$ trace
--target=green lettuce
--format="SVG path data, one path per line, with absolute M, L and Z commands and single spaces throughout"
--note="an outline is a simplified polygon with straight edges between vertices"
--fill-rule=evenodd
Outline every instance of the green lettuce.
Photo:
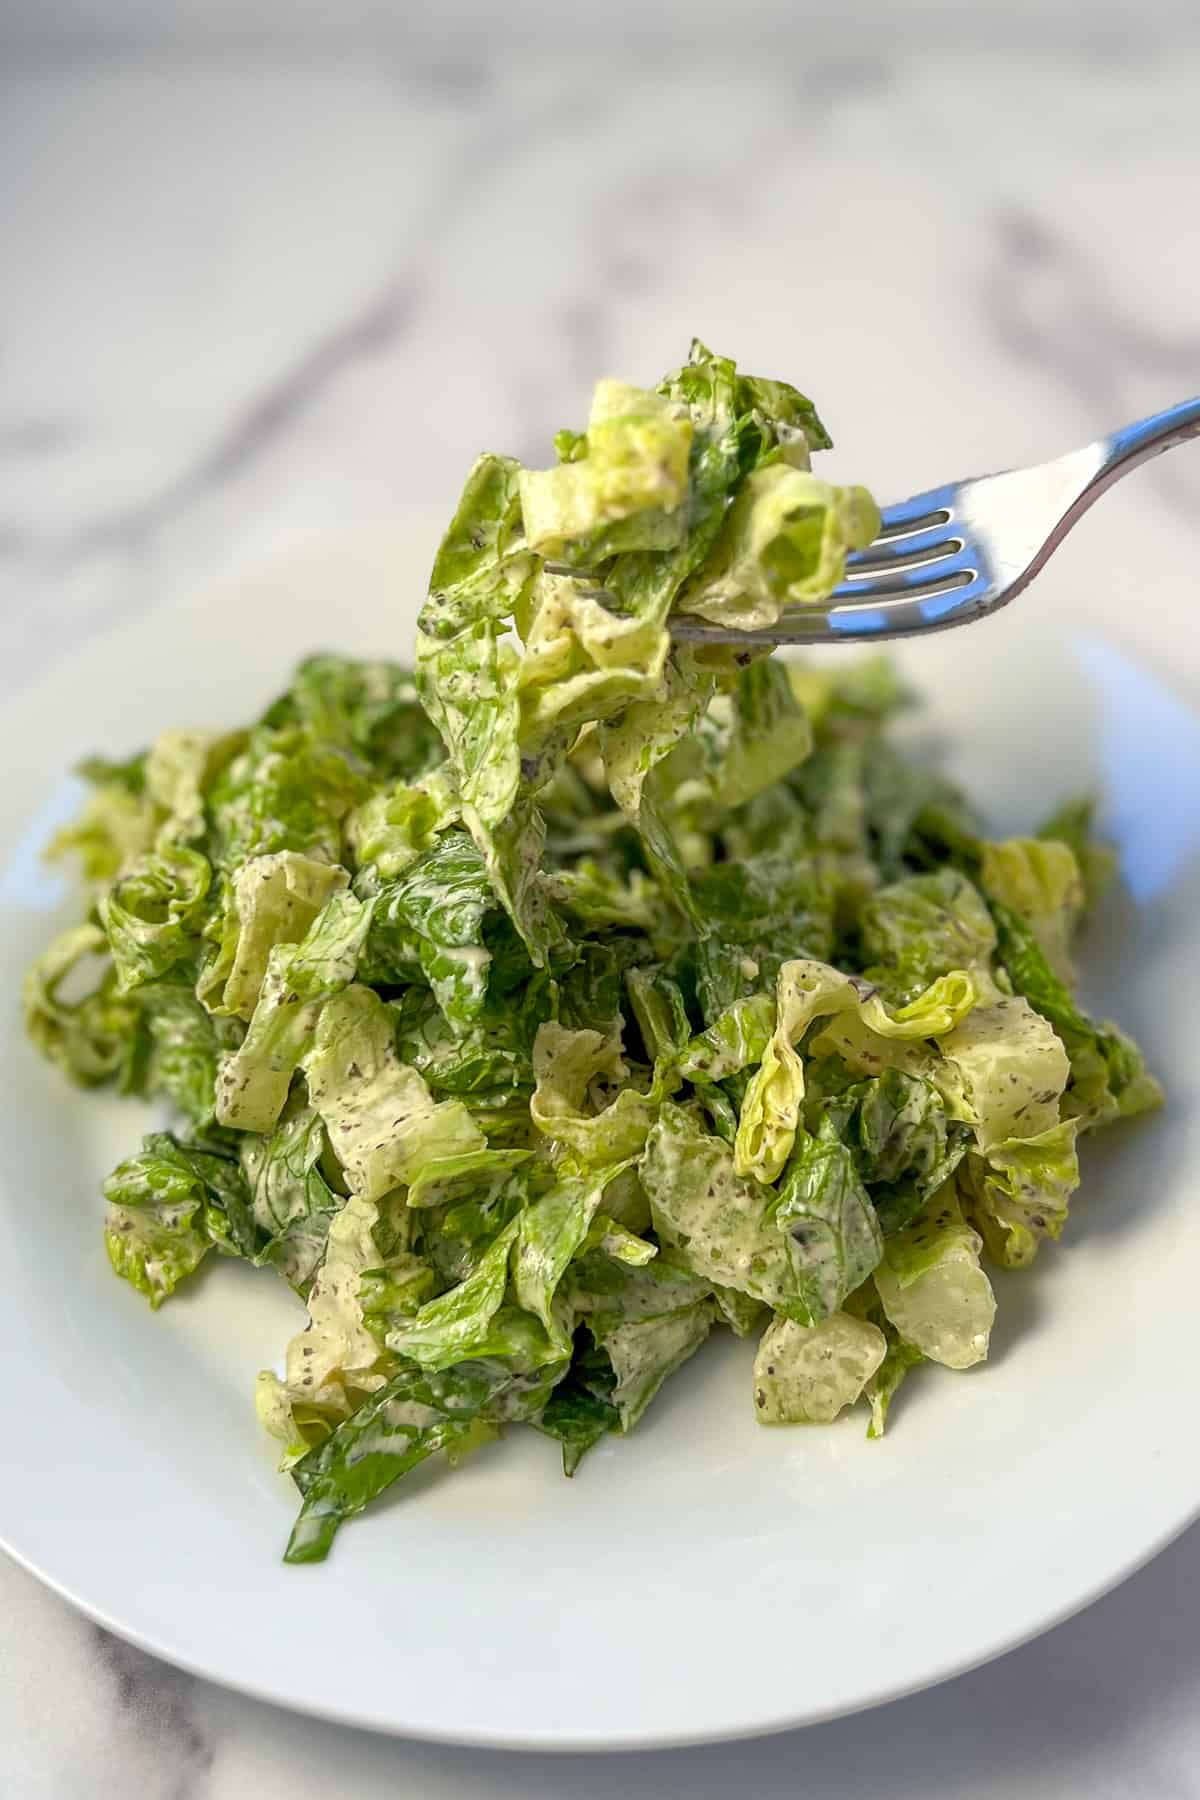
M 200 976 L 196 992 L 212 1012 L 238 1016 L 248 1021 L 252 1017 L 266 975 L 270 953 L 276 945 L 297 943 L 313 924 L 326 899 L 349 884 L 346 871 L 288 850 L 248 859 L 225 888 L 221 914 L 208 933 L 216 948 Z
M 1073 933 L 1113 867 L 1084 803 L 1070 802 L 1031 835 L 998 839 L 938 767 L 907 750 L 890 727 L 913 697 L 882 656 L 785 663 L 735 633 L 826 601 L 880 518 L 862 489 L 827 485 L 810 466 L 830 438 L 808 398 L 694 342 L 686 361 L 651 388 L 601 381 L 584 427 L 558 433 L 553 468 L 488 453 L 476 459 L 433 562 L 412 666 L 326 651 L 305 658 L 267 709 L 231 731 L 167 730 L 126 761 L 90 759 L 83 812 L 49 847 L 81 867 L 80 924 L 51 943 L 25 979 L 29 1037 L 69 1078 L 154 1102 L 168 1117 L 108 1178 L 105 1234 L 114 1268 L 157 1306 L 206 1261 L 235 1257 L 288 1282 L 308 1319 L 256 1385 L 256 1407 L 301 1495 L 288 1561 L 320 1561 L 342 1525 L 422 1463 L 451 1467 L 505 1429 L 526 1426 L 558 1441 L 567 1475 L 608 1435 L 625 1435 L 714 1330 L 756 1340 L 754 1414 L 766 1423 L 826 1421 L 862 1399 L 878 1437 L 900 1385 L 923 1360 L 964 1368 L 986 1355 L 995 1301 L 981 1258 L 1016 1271 L 1062 1233 L 1079 1173 L 1076 1138 L 1160 1098 L 1139 1049 L 1075 998 Z
M 419 1072 L 401 1062 L 395 1047 L 393 1022 L 386 1006 L 370 988 L 355 983 L 324 1004 L 304 1066 L 311 1104 L 323 1120 L 334 1153 L 350 1192 L 372 1201 L 415 1179 L 432 1164 L 482 1150 L 486 1141 L 462 1100 L 435 1101 Z
M 447 639 L 475 621 L 510 616 L 532 582 L 539 560 L 527 549 L 520 494 L 521 467 L 512 458 L 486 454 L 477 459 L 469 475 L 456 512 L 441 543 L 430 577 L 429 596 L 421 616 L 422 632 Z
M 90 922 L 62 932 L 28 970 L 23 985 L 23 1012 L 26 1031 L 43 1056 L 83 1086 L 97 1086 L 114 1079 L 123 1087 L 137 1087 L 133 1068 L 139 1053 L 137 1004 L 120 993 L 104 930 Z M 93 981 L 80 998 L 68 999 L 64 990 L 78 982 L 80 970 L 95 972 Z
M 956 1116 L 971 1124 L 982 1150 L 1005 1138 L 1034 1136 L 1057 1123 L 1059 1104 L 1069 1073 L 1068 1054 L 1047 1020 L 1020 996 L 1004 997 L 974 1009 L 954 1030 L 940 1039 L 941 1061 L 933 1077 Z
M 648 1138 L 640 1169 L 658 1238 L 676 1252 L 677 1259 L 694 1273 L 800 1319 L 809 1317 L 811 1282 L 803 1247 L 777 1222 L 774 1213 L 778 1197 L 773 1189 L 738 1173 L 728 1144 L 707 1132 L 694 1112 L 667 1102 Z
M 558 1289 L 570 1263 L 588 1239 L 608 1186 L 625 1165 L 618 1165 L 586 1178 L 566 1178 L 533 1202 L 521 1214 L 513 1255 L 513 1288 L 518 1303 L 541 1321 L 550 1342 L 561 1341 L 565 1326 L 554 1305 Z M 619 1260 L 639 1265 L 656 1254 L 653 1245 L 643 1245 L 646 1255 L 630 1247 L 639 1241 L 606 1218 L 600 1236 L 600 1246 Z M 563 1352 L 569 1352 L 569 1344 L 563 1343 Z
M 385 881 L 397 876 L 436 845 L 440 833 L 461 818 L 461 804 L 453 774 L 442 764 L 412 783 L 401 781 L 375 792 L 346 817 L 345 834 L 350 855 L 357 869 Z
M 798 1141 L 783 1174 L 773 1212 L 774 1224 L 788 1236 L 790 1254 L 798 1272 L 797 1295 L 788 1316 L 812 1326 L 838 1310 L 844 1301 L 876 1268 L 883 1250 L 882 1235 L 874 1207 L 858 1173 L 852 1153 L 842 1141 L 831 1118 L 823 1118 L 815 1135 L 804 1134 Z
M 257 1003 L 242 1045 L 222 1062 L 216 1077 L 216 1117 L 223 1126 L 249 1131 L 269 1131 L 285 1105 L 294 1071 L 308 1049 L 326 1001 L 351 983 L 371 921 L 372 907 L 345 891 L 334 892 L 299 943 L 272 949 Z
M 251 857 L 289 850 L 332 863 L 341 862 L 344 845 L 343 820 L 368 797 L 370 784 L 362 765 L 348 750 L 299 724 L 262 725 L 251 732 L 245 746 L 221 770 L 206 793 L 209 859 L 221 872 L 233 872 Z
M 859 917 L 863 959 L 870 974 L 890 998 L 903 1003 L 912 999 L 939 977 L 961 968 L 987 976 L 996 947 L 996 929 L 986 903 L 971 881 L 955 868 L 943 868 L 931 873 L 906 877 L 877 889 L 864 902 Z
M 986 1358 L 996 1302 L 988 1279 L 979 1263 L 980 1239 L 964 1220 L 952 1182 L 938 1191 L 905 1229 L 885 1242 L 883 1259 L 874 1274 L 874 1284 L 885 1315 L 901 1338 L 932 1361 L 962 1370 Z
M 168 1132 L 147 1135 L 140 1152 L 118 1165 L 103 1184 L 107 1208 L 104 1229 L 105 1244 L 114 1272 L 142 1292 L 156 1309 L 199 1264 L 214 1245 L 237 1255 L 253 1251 L 253 1231 L 246 1192 L 236 1158 L 224 1150 L 181 1141 Z
M 261 724 L 274 728 L 299 725 L 307 741 L 338 748 L 351 763 L 368 767 L 375 782 L 411 781 L 432 768 L 442 755 L 437 731 L 422 708 L 411 670 L 392 661 L 352 659 L 326 653 L 309 656 L 300 664 L 290 684 L 266 712 Z M 330 764 L 335 780 L 337 786 L 337 764 Z
M 291 1563 L 319 1562 L 327 1556 L 339 1527 L 430 1456 L 440 1452 L 460 1458 L 470 1447 L 496 1435 L 483 1414 L 512 1378 L 500 1364 L 478 1374 L 473 1370 L 452 1372 L 449 1378 L 440 1382 L 421 1369 L 403 1369 L 296 1462 L 290 1471 L 303 1500 L 284 1558 Z
M 1113 848 L 1096 837 L 1093 831 L 1095 801 L 1093 797 L 1085 796 L 1067 801 L 1046 818 L 1037 829 L 1036 837 L 1064 843 L 1074 854 L 1084 888 L 1085 911 L 1094 906 L 1109 887 L 1116 872 L 1117 858 Z
M 1069 945 L 1086 903 L 1085 884 L 1073 850 L 1063 842 L 1036 838 L 1014 838 L 982 844 L 980 883 L 989 897 L 1024 916 L 1054 974 L 1069 984 L 1074 980 Z
M 610 1104 L 603 1104 L 605 1087 L 619 1086 L 627 1074 L 617 1037 L 592 1030 L 571 1030 L 550 1021 L 539 1028 L 533 1054 L 536 1087 L 529 1106 L 532 1122 L 551 1142 L 560 1155 L 585 1168 L 616 1162 L 640 1153 L 654 1118 L 654 1102 L 631 1087 L 622 1087 Z
M 1112 1023 L 1098 1023 L 1079 1007 L 1068 986 L 1054 973 L 1032 925 L 1020 914 L 994 900 L 992 904 L 997 924 L 1000 956 L 1012 986 L 1054 1031 L 1069 1060 L 1069 1082 L 1063 1107 L 1087 1127 L 1154 1109 L 1162 1100 L 1161 1088 L 1148 1070 L 1139 1047 Z M 1022 1133 L 1032 1136 L 1039 1127 L 1022 1125 Z M 1053 1122 L 1043 1119 L 1041 1129 Z
M 779 1316 L 768 1327 L 759 1344 L 754 1363 L 754 1414 L 761 1424 L 829 1423 L 858 1399 L 885 1359 L 886 1349 L 884 1334 L 875 1324 L 839 1311 L 810 1326 Z
M 306 1294 L 324 1255 L 332 1220 L 345 1204 L 345 1197 L 334 1185 L 336 1176 L 320 1114 L 296 1097 L 289 1103 L 274 1131 L 268 1136 L 245 1134 L 240 1147 L 240 1163 L 249 1193 L 249 1208 L 262 1241 L 257 1260 L 271 1262 L 300 1293 Z
M 584 1320 L 596 1349 L 603 1354 L 611 1373 L 603 1393 L 618 1415 L 622 1431 L 632 1430 L 666 1380 L 698 1350 L 707 1337 L 716 1316 L 709 1283 L 663 1257 L 636 1268 L 595 1251 L 581 1260 L 572 1285 L 572 1303 Z
M 215 1119 L 217 1074 L 224 1056 L 235 1051 L 243 1038 L 243 1027 L 237 1019 L 211 1016 L 197 998 L 190 984 L 172 979 L 165 979 L 139 987 L 134 993 L 141 1027 L 135 1042 L 138 1054 L 129 1079 L 148 1096 L 163 1096 L 196 1127 L 209 1126 Z
M 683 609 L 712 623 L 743 630 L 764 629 L 776 623 L 784 606 L 821 602 L 843 579 L 847 552 L 869 545 L 880 529 L 879 510 L 863 488 L 835 488 L 806 472 L 777 462 L 757 469 L 743 483 L 709 555 L 683 598 Z
M 1058 1239 L 1066 1222 L 1069 1199 L 1080 1180 L 1076 1143 L 1080 1120 L 1070 1117 L 1032 1137 L 1006 1139 L 990 1145 L 986 1158 L 970 1157 L 965 1173 L 970 1200 L 969 1215 L 982 1236 L 992 1259 L 1004 1267 L 1019 1268 L 1029 1266 L 1043 1238 Z
M 486 1000 L 491 956 L 484 942 L 483 924 L 496 902 L 483 859 L 471 838 L 459 829 L 448 829 L 398 877 L 381 885 L 374 895 L 373 916 L 360 964 L 360 979 L 378 987 L 393 987 L 422 976 L 429 984 L 448 1023 L 459 1034 L 481 1015 Z
M 77 818 L 55 834 L 45 852 L 53 860 L 77 857 L 84 882 L 108 885 L 152 845 L 155 828 L 154 810 L 145 791 L 145 754 L 121 765 L 92 758 L 77 771 L 92 789 Z
M 98 915 L 112 954 L 119 990 L 122 994 L 162 977 L 181 963 L 195 964 L 198 954 L 212 872 L 207 859 L 197 851 L 177 846 L 167 846 L 142 856 L 98 902 Z
M 769 1182 L 777 1178 L 792 1150 L 804 1091 L 804 1064 L 794 1045 L 817 1018 L 850 1011 L 874 1038 L 902 1042 L 941 1038 L 960 1030 L 978 998 L 978 986 L 966 970 L 944 974 L 907 1005 L 889 1010 L 870 984 L 816 961 L 799 959 L 782 965 L 778 979 L 775 1029 L 743 1101 L 735 1149 L 738 1172 Z
M 681 507 L 686 495 L 692 427 L 685 410 L 655 394 L 614 381 L 601 381 L 596 385 L 585 438 L 572 441 L 570 459 L 547 471 L 520 471 L 520 501 L 527 543 L 542 555 L 559 556 L 585 542 L 588 559 L 602 559 L 615 550 L 649 550 L 671 548 L 683 538 L 688 520 Z

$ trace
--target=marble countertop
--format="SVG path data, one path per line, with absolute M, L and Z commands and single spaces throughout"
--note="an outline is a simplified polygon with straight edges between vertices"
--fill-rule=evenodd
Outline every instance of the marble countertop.
M 79 639 L 311 539 L 378 524 L 404 505 L 443 507 L 482 444 L 538 459 L 553 428 L 578 416 L 597 373 L 649 379 L 681 357 L 691 333 L 814 390 L 840 444 L 829 466 L 890 496 L 977 468 L 1038 459 L 1198 388 L 1200 247 L 1195 218 L 1200 52 L 1190 40 L 1148 42 L 1131 29 L 1090 50 L 990 42 L 912 55 L 843 31 L 836 51 L 783 28 L 739 47 L 685 53 L 666 44 L 518 57 L 497 48 L 316 55 L 9 57 L 0 70 L 0 696 L 23 689 Z M 1200 1536 L 1193 1532 L 1090 1612 L 986 1669 L 877 1713 L 756 1744 L 608 1759 L 484 1755 L 388 1741 L 293 1717 L 174 1672 L 96 1630 L 16 1567 L 0 1561 L 0 1792 L 29 1800 L 137 1792 L 152 1800 L 266 1800 L 331 1794 L 441 1796 L 791 1795 L 976 1800 L 1019 1792 L 1061 1800 L 1200 1795 Z M 1200 458 L 1178 457 L 1148 470 L 1110 503 L 1150 569 L 1187 567 L 1197 548 Z

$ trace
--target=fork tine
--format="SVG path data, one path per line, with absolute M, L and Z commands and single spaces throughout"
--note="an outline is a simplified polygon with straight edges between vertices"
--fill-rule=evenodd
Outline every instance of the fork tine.
M 847 574 L 866 575 L 876 570 L 882 571 L 903 564 L 918 566 L 962 547 L 962 536 L 951 530 L 949 523 L 944 521 L 921 531 L 889 537 L 880 536 L 864 549 L 848 554 L 846 560 Z
M 992 585 L 985 572 L 975 572 L 970 578 L 954 586 L 924 594 L 920 589 L 904 594 L 884 595 L 879 606 L 864 604 L 832 606 L 819 616 L 801 616 L 798 611 L 787 618 L 788 633 L 780 642 L 794 643 L 866 640 L 874 636 L 900 637 L 921 633 L 956 614 L 967 616 L 991 593 Z
M 883 564 L 863 570 L 860 578 L 844 580 L 833 592 L 833 602 L 868 602 L 909 593 L 932 592 L 950 584 L 954 590 L 969 584 L 980 573 L 978 554 L 960 539 L 951 539 L 954 549 L 948 554 L 931 557 L 912 567 Z
M 892 504 L 881 510 L 881 530 L 877 541 L 919 530 L 922 526 L 948 522 L 953 516 L 959 484 L 950 483 Z

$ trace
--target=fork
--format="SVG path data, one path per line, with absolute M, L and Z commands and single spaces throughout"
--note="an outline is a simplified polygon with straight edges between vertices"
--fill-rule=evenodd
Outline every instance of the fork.
M 675 615 L 670 622 L 675 639 L 694 642 L 752 642 L 774 645 L 847 642 L 909 636 L 971 623 L 1003 607 L 1032 581 L 1075 524 L 1104 491 L 1143 462 L 1200 433 L 1200 396 L 1130 425 L 1079 450 L 1041 465 L 948 483 L 882 509 L 880 533 L 868 547 L 846 557 L 845 578 L 823 606 L 791 606 L 770 629 L 740 632 Z

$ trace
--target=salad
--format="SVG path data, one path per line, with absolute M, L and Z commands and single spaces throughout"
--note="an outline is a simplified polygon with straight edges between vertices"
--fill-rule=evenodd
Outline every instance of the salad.
M 52 847 L 82 864 L 87 910 L 28 972 L 23 1003 L 33 1043 L 75 1082 L 163 1100 L 172 1114 L 104 1182 L 111 1267 L 158 1308 L 204 1264 L 229 1255 L 276 1272 L 308 1310 L 279 1367 L 258 1376 L 257 1407 L 301 1496 L 287 1560 L 322 1560 L 341 1525 L 432 1455 L 452 1466 L 516 1423 L 558 1439 L 567 1476 L 599 1441 L 634 1429 L 667 1379 L 722 1330 L 758 1342 L 746 1403 L 765 1426 L 827 1422 L 861 1401 L 877 1438 L 902 1382 L 928 1364 L 961 1371 L 986 1358 L 995 1305 L 988 1267 L 1025 1268 L 1066 1223 L 1081 1134 L 1156 1105 L 1160 1093 L 1134 1043 L 1075 999 L 1071 939 L 1112 870 L 1084 803 L 1068 805 L 1027 836 L 996 841 L 945 776 L 894 747 L 887 727 L 908 699 L 885 660 L 788 664 L 751 645 L 674 642 L 673 613 L 743 630 L 770 625 L 784 606 L 826 599 L 879 522 L 868 494 L 823 483 L 809 459 L 830 442 L 810 402 L 786 383 L 748 377 L 700 344 L 654 391 L 601 381 L 584 432 L 560 432 L 550 470 L 487 454 L 475 463 L 435 560 L 411 666 L 312 655 L 263 714 L 236 732 L 167 731 L 129 762 L 89 761 L 85 810 Z

